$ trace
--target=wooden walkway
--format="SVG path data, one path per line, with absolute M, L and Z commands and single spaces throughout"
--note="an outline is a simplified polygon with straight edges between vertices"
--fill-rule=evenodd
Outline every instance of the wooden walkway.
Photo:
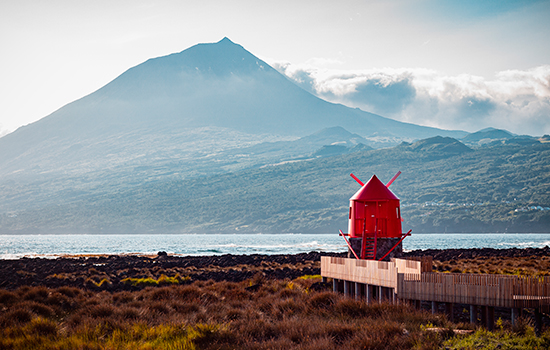
M 513 308 L 536 308 L 547 313 L 550 307 L 550 277 L 531 277 L 500 275 L 440 273 L 423 273 L 419 274 L 397 274 L 397 294 L 398 298 L 410 300 L 420 300 L 496 307 Z
M 395 259 L 389 262 L 330 257 L 321 257 L 321 275 L 325 278 L 332 278 L 335 291 L 339 290 L 339 283 L 343 282 L 345 294 L 355 294 L 356 298 L 364 291 L 368 301 L 372 294 L 382 295 L 383 288 L 387 289 L 384 293 L 391 295 L 388 299 L 395 300 L 425 301 L 432 302 L 432 310 L 436 309 L 437 303 L 445 303 L 452 313 L 453 304 L 470 304 L 471 320 L 477 319 L 476 310 L 478 305 L 490 315 L 494 312 L 494 307 L 499 307 L 512 309 L 512 315 L 521 313 L 522 309 L 529 308 L 535 309 L 536 317 L 541 317 L 542 312 L 550 313 L 550 277 L 535 277 L 504 275 L 472 274 L 440 273 L 432 273 L 432 259 L 417 260 Z M 491 330 L 493 321 L 489 320 L 487 324 Z M 350 283 L 355 285 L 355 291 L 350 287 Z M 374 287 L 378 287 L 380 292 L 375 292 Z M 485 315 L 485 319 L 492 317 Z

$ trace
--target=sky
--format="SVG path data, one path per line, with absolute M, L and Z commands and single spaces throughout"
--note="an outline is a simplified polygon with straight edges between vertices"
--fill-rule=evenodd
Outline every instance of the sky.
M 550 0 L 365 0 L 317 1 L 286 0 L 268 1 L 254 0 L 224 1 L 148 0 L 48 0 L 7 0 L 0 3 L 0 135 L 43 118 L 63 106 L 100 88 L 128 69 L 149 59 L 181 51 L 199 43 L 216 42 L 226 36 L 276 68 L 305 89 L 324 99 L 415 124 L 473 132 L 488 127 L 501 128 L 518 134 L 541 135 L 550 133 Z

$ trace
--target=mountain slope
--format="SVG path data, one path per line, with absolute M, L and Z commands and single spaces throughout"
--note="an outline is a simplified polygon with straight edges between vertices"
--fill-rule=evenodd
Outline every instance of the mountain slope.
M 149 182 L 99 187 L 82 192 L 78 186 L 68 186 L 61 180 L 47 182 L 54 187 L 65 187 L 64 191 L 47 191 L 38 187 L 26 188 L 33 200 L 28 202 L 24 192 L 17 197 L 6 188 L 0 194 L 0 233 L 61 232 L 79 233 L 150 232 L 162 233 L 177 232 L 197 233 L 202 232 L 255 232 L 274 233 L 285 232 L 334 233 L 346 227 L 349 199 L 358 189 L 357 183 L 348 174 L 352 172 L 365 181 L 374 173 L 385 183 L 400 169 L 403 173 L 392 186 L 392 191 L 401 199 L 404 230 L 412 228 L 414 233 L 431 232 L 547 232 L 550 222 L 550 143 L 531 145 L 502 145 L 459 152 L 443 147 L 434 158 L 432 148 L 415 147 L 434 142 L 422 140 L 415 146 L 405 146 L 295 162 L 208 177 L 185 179 L 171 179 L 164 177 Z
M 26 170 L 37 165 L 42 173 L 62 168 L 82 169 L 82 164 L 89 168 L 105 168 L 117 166 L 134 160 L 137 153 L 153 159 L 186 158 L 198 147 L 181 141 L 194 137 L 202 142 L 220 142 L 229 138 L 230 143 L 216 145 L 226 149 L 259 142 L 267 135 L 296 138 L 311 134 L 323 128 L 339 126 L 364 137 L 374 134 L 386 134 L 410 140 L 438 135 L 460 137 L 466 133 L 458 131 L 448 131 L 402 123 L 373 114 L 324 101 L 301 89 L 271 67 L 240 46 L 225 38 L 218 43 L 197 45 L 178 53 L 149 60 L 128 70 L 99 90 L 65 106 L 45 118 L 0 138 L 0 175 Z M 198 138 L 196 131 L 203 130 Z M 166 149 L 176 150 L 167 153 Z M 208 131 L 215 130 L 211 136 Z

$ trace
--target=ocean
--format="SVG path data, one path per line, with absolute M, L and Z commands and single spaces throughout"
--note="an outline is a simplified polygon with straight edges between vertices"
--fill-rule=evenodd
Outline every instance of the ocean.
M 95 234 L 83 235 L 61 234 L 59 235 L 0 235 L 0 259 L 15 259 L 23 257 L 38 257 L 53 258 L 65 255 L 92 254 L 156 254 L 160 251 L 181 256 L 236 254 L 293 254 L 312 251 L 327 252 L 343 252 L 348 250 L 344 240 L 336 234 L 163 234 Z M 480 248 L 522 248 L 529 247 L 540 248 L 550 245 L 550 234 L 414 234 L 403 241 L 403 248 L 407 251 L 419 249 Z

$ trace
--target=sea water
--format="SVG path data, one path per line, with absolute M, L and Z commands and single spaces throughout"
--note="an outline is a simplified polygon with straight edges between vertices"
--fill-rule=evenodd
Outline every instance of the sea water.
M 64 255 L 93 254 L 156 254 L 161 251 L 180 256 L 193 255 L 251 254 L 292 254 L 315 251 L 320 252 L 343 252 L 348 250 L 344 239 L 337 234 L 166 234 L 116 234 L 78 235 L 64 234 L 62 235 L 0 235 L 0 259 L 15 259 L 23 257 L 40 257 L 53 258 Z M 414 234 L 403 241 L 403 248 L 407 251 L 419 249 L 478 248 L 522 248 L 529 247 L 540 248 L 550 245 L 550 234 Z

